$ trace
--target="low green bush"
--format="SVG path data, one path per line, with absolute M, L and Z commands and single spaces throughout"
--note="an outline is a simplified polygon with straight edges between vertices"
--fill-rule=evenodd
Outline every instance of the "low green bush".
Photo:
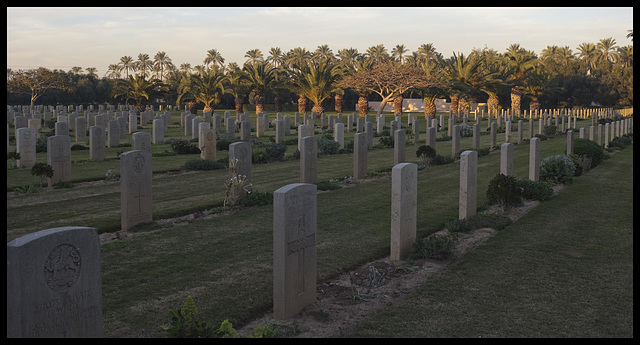
M 540 180 L 547 181 L 557 184 L 564 184 L 572 182 L 575 171 L 575 165 L 570 157 L 563 155 L 554 155 L 543 158 L 540 167 Z
M 181 139 L 177 139 L 171 142 L 171 148 L 178 154 L 199 154 L 200 150 L 196 145 L 192 143 L 187 140 Z
M 491 180 L 490 180 L 488 189 L 486 193 L 488 200 L 488 204 L 491 205 L 498 204 L 504 210 L 522 203 L 522 191 L 517 185 L 515 177 L 502 174 L 498 174 Z
M 340 149 L 340 143 L 331 139 L 323 137 L 317 140 L 318 150 L 318 154 L 323 155 L 329 155 L 338 154 Z
M 415 243 L 410 256 L 412 258 L 429 258 L 438 260 L 442 260 L 450 257 L 453 253 L 458 236 L 456 233 L 451 233 L 447 234 L 433 234 L 425 238 L 418 239 Z
M 581 138 L 575 138 L 574 141 L 573 153 L 579 156 L 585 156 L 589 158 L 591 162 L 589 169 L 599 165 L 602 161 L 608 157 L 607 154 L 602 147 L 595 142 L 587 139 Z
M 189 160 L 185 162 L 184 168 L 187 170 L 205 171 L 212 170 L 223 169 L 226 167 L 224 164 L 214 161 L 207 160 L 199 158 L 195 158 Z
M 243 206 L 249 207 L 250 206 L 259 206 L 268 205 L 273 203 L 273 193 L 267 192 L 252 192 L 250 191 L 244 196 L 238 199 L 237 204 Z
M 445 223 L 446 228 L 451 232 L 467 232 L 470 230 L 474 229 L 474 224 L 471 220 L 465 219 L 455 219 Z
M 508 216 L 492 213 L 478 213 L 469 220 L 473 223 L 473 229 L 486 228 L 492 228 L 496 230 L 500 230 L 511 224 L 513 222 Z
M 517 186 L 521 191 L 523 199 L 530 200 L 545 201 L 550 199 L 553 195 L 553 190 L 550 184 L 546 182 L 541 181 L 521 180 L 517 180 Z
M 316 183 L 317 189 L 326 191 L 327 190 L 333 190 L 340 189 L 341 187 L 339 183 L 336 181 L 330 180 L 328 181 L 320 181 Z

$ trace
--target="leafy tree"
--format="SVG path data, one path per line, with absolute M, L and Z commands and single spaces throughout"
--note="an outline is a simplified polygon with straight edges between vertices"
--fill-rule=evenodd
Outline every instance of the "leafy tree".
M 36 100 L 49 90 L 54 89 L 65 90 L 69 89 L 67 82 L 61 74 L 55 73 L 48 69 L 40 66 L 39 68 L 35 69 L 12 71 L 9 74 L 7 81 L 7 92 L 21 94 L 26 94 L 30 96 L 30 106 L 33 106 Z
M 138 116 L 144 108 L 144 103 L 150 99 L 155 99 L 159 94 L 159 93 L 167 90 L 167 86 L 160 84 L 158 79 L 146 80 L 144 76 L 140 75 L 130 76 L 126 79 L 118 79 L 111 93 L 112 98 L 123 97 L 126 99 L 132 98 L 135 102 L 135 111 Z
M 226 76 L 216 68 L 215 68 L 190 77 L 179 89 L 180 94 L 177 100 L 178 105 L 184 97 L 190 98 L 194 98 L 196 102 L 202 102 L 204 106 L 203 112 L 213 112 L 212 104 L 217 104 L 221 101 L 227 82 Z
M 309 98 L 314 104 L 312 110 L 319 117 L 324 110 L 321 104 L 325 99 L 329 97 L 336 83 L 340 77 L 340 68 L 327 59 L 316 61 L 308 61 L 298 68 L 291 71 L 291 81 L 292 89 L 298 94 Z

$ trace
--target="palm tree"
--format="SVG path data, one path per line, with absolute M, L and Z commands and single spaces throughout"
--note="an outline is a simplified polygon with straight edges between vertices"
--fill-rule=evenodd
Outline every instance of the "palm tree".
M 390 59 L 390 57 L 387 52 L 387 50 L 382 43 L 378 45 L 369 47 L 367 50 L 366 55 L 368 55 L 368 58 L 373 60 L 373 61 L 377 63 L 381 63 L 385 62 Z
M 323 44 L 325 45 L 318 46 L 316 50 L 313 54 L 313 59 L 318 60 L 323 60 L 321 59 L 329 60 L 333 61 L 335 58 L 333 53 L 329 47 L 327 46 L 329 45 Z
M 338 62 L 345 72 L 353 73 L 356 69 L 355 65 L 357 61 L 362 60 L 362 55 L 358 53 L 358 50 L 354 48 L 346 48 L 338 51 L 339 62 Z
M 266 59 L 266 62 L 268 62 L 272 64 L 277 68 L 282 66 L 285 62 L 285 55 L 284 55 L 279 47 L 272 47 L 269 52 L 270 56 Z
M 447 95 L 447 91 L 444 85 L 446 85 L 446 74 L 443 68 L 433 61 L 420 61 L 420 68 L 425 75 L 430 79 L 434 81 L 434 85 L 420 89 L 425 104 L 424 107 L 424 111 L 425 119 L 429 116 L 435 117 L 436 111 L 435 101 Z
M 83 68 L 78 66 L 73 66 L 75 67 L 72 67 L 70 71 L 73 72 L 71 73 L 76 75 L 81 73 L 79 72 L 81 72 Z
M 141 73 L 145 78 L 148 76 L 148 72 L 146 71 L 150 71 L 153 65 L 153 63 L 150 58 L 148 54 L 144 53 L 142 53 L 138 55 L 138 59 L 135 64 L 136 64 L 136 69 L 141 72 Z
M 405 63 L 404 62 L 404 58 L 403 56 L 408 50 L 403 43 L 395 46 L 392 50 L 392 57 L 401 64 Z
M 527 74 L 533 72 L 540 65 L 540 61 L 535 54 L 520 47 L 519 44 L 511 44 L 503 56 L 506 57 L 507 65 L 512 71 L 511 81 L 513 82 L 513 86 L 511 90 L 511 109 L 516 112 L 516 116 L 520 113 L 522 89 L 525 87 L 526 79 Z
M 297 47 L 292 49 L 287 53 L 286 57 L 287 65 L 293 68 L 298 68 L 303 65 L 312 58 L 313 54 L 305 49 L 306 48 Z
M 204 73 L 192 75 L 191 78 L 184 80 L 189 81 L 181 85 L 178 90 L 180 93 L 176 103 L 179 104 L 183 98 L 193 98 L 197 103 L 200 102 L 204 104 L 203 112 L 213 112 L 212 104 L 219 104 L 225 91 L 225 86 L 227 82 L 226 76 L 219 70 L 215 68 L 205 71 Z
M 124 56 L 120 58 L 119 67 L 121 71 L 124 70 L 125 72 L 125 78 L 128 78 L 129 74 L 129 70 L 134 71 L 135 71 L 135 67 L 134 62 L 132 57 L 128 56 Z
M 619 59 L 618 61 L 625 67 L 629 67 L 633 66 L 633 46 L 629 45 L 627 46 L 621 47 L 618 49 L 619 55 Z
M 418 48 L 416 52 L 418 53 L 419 60 L 426 62 L 432 61 L 438 64 L 442 63 L 443 59 L 442 54 L 438 53 L 432 43 L 423 44 Z
M 618 58 L 619 58 L 619 54 L 617 50 L 620 47 L 616 45 L 616 40 L 610 37 L 609 38 L 601 39 L 597 44 L 597 48 L 601 55 L 601 60 L 604 62 L 613 63 L 617 62 Z
M 236 63 L 230 63 L 227 69 L 227 78 L 228 84 L 226 88 L 225 87 L 225 92 L 233 95 L 234 99 L 236 113 L 243 113 L 243 99 L 248 90 L 248 86 L 245 81 L 245 77 L 243 77 L 244 72 L 238 67 Z
M 84 69 L 86 70 L 89 76 L 97 77 L 97 68 L 95 67 L 88 67 Z
M 335 84 L 340 77 L 340 68 L 328 59 L 323 59 L 318 61 L 308 61 L 298 68 L 291 70 L 291 82 L 293 91 L 300 95 L 309 98 L 314 104 L 312 110 L 318 117 L 325 111 L 321 104 L 324 100 L 330 96 Z
M 592 69 L 595 69 L 597 65 L 598 52 L 595 44 L 585 42 L 580 44 L 577 48 L 578 52 L 578 56 L 584 61 L 587 67 L 587 75 L 591 75 Z
M 159 51 L 155 54 L 154 58 L 154 62 L 155 64 L 159 69 L 159 74 L 160 78 L 158 78 L 162 81 L 164 74 L 164 70 L 165 68 L 169 68 L 173 65 L 172 61 L 164 51 Z
M 224 62 L 225 60 L 219 52 L 215 49 L 210 49 L 212 50 L 208 50 L 207 55 L 204 60 L 203 62 L 207 67 L 209 64 L 213 64 L 214 66 L 218 66 L 218 65 L 222 68 L 224 68 Z
M 256 62 L 252 63 L 248 62 L 244 64 L 243 69 L 244 73 L 242 76 L 243 80 L 245 81 L 252 87 L 255 94 L 256 108 L 256 113 L 258 114 L 264 111 L 264 95 L 265 91 L 275 84 L 277 80 L 278 69 L 277 69 L 268 63 L 256 60 Z
M 460 98 L 470 94 L 474 82 L 478 75 L 482 59 L 477 58 L 473 53 L 466 57 L 460 52 L 457 56 L 454 52 L 452 57 L 445 61 L 445 72 L 449 80 L 450 86 L 451 111 L 454 115 L 458 112 L 459 102 Z
M 113 79 L 116 79 L 121 77 L 120 71 L 120 67 L 116 64 L 110 64 L 106 73 L 105 72 L 105 77 Z
M 154 80 L 149 81 L 142 75 L 138 75 L 134 76 L 129 76 L 125 79 L 118 79 L 115 85 L 111 91 L 111 96 L 114 98 L 121 97 L 130 98 L 134 100 L 136 104 L 135 105 L 134 110 L 138 116 L 144 107 L 143 105 L 145 100 L 153 99 L 159 92 L 167 90 L 166 86 L 161 85 Z
M 254 49 L 247 51 L 244 57 L 248 58 L 250 63 L 253 64 L 264 61 L 263 60 L 263 55 L 260 49 Z

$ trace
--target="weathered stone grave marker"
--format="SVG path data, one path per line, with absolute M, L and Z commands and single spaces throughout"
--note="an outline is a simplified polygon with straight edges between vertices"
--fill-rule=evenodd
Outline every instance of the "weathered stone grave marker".
M 152 221 L 152 161 L 151 152 L 146 150 L 133 150 L 120 154 L 121 214 L 121 228 L 126 231 L 137 224 Z
M 100 243 L 96 228 L 76 227 L 61 227 L 43 230 L 20 237 L 7 244 L 7 337 L 40 338 L 102 337 L 102 287 Z
M 276 190 L 273 195 L 273 275 L 273 301 L 274 319 L 286 319 L 296 315 L 306 306 L 316 301 L 317 263 L 317 187 L 313 184 L 299 183 L 287 185 Z
M 412 247 L 416 238 L 417 212 L 417 165 L 413 163 L 401 163 L 395 165 L 392 169 L 392 189 L 391 212 L 391 237 L 390 260 L 402 260 L 406 258 Z

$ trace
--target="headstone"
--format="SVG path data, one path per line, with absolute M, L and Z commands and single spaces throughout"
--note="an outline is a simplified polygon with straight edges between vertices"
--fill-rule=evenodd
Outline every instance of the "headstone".
M 68 226 L 43 230 L 26 235 L 7 243 L 7 338 L 99 338 L 103 336 L 102 301 L 101 246 L 96 228 Z
M 229 145 L 229 161 L 237 159 L 236 168 L 236 174 L 246 176 L 245 181 L 246 179 L 247 183 L 252 183 L 251 173 L 252 155 L 251 142 L 236 142 Z
M 495 122 L 491 122 L 490 127 L 490 149 L 493 149 L 497 147 L 497 123 Z
M 339 148 L 344 150 L 344 124 L 339 122 L 334 124 L 334 141 L 338 142 L 340 144 Z
M 227 134 L 227 138 L 231 140 L 234 139 L 235 135 L 235 117 L 230 117 L 226 119 L 225 124 L 225 129 Z
M 402 260 L 406 258 L 413 246 L 416 238 L 417 212 L 417 165 L 413 163 L 401 163 L 395 165 L 392 169 L 392 187 L 391 210 L 391 231 L 390 260 Z
M 34 120 L 33 118 L 27 120 L 28 124 L 27 128 L 32 128 L 36 131 L 36 135 L 38 136 L 41 128 L 41 123 L 40 119 L 35 118 Z
M 405 162 L 406 133 L 405 130 L 399 129 L 394 132 L 394 165 Z
M 477 196 L 477 151 L 463 151 L 460 156 L 460 184 L 459 207 L 459 219 L 468 219 L 472 217 L 476 214 Z
M 108 126 L 107 145 L 110 149 L 111 148 L 119 146 L 120 142 L 120 125 L 118 121 L 116 120 L 110 120 L 109 122 L 108 120 Z
M 459 150 L 460 152 L 460 142 L 461 136 L 460 129 L 458 125 L 454 125 L 452 131 L 452 157 L 455 158 Z
M 540 161 L 540 138 L 535 137 L 530 140 L 530 147 L 529 170 L 529 180 L 536 182 L 539 181 Z
M 276 144 L 284 143 L 286 125 L 286 121 L 284 120 L 276 120 L 276 133 L 275 140 Z
M 31 168 L 35 165 L 36 161 L 36 134 L 35 129 L 31 128 L 27 128 L 23 127 L 16 130 L 16 151 L 20 154 L 20 158 L 16 162 L 18 168 Z
M 573 153 L 573 131 L 571 130 L 567 130 L 567 150 L 566 154 L 569 155 Z
M 413 143 L 418 143 L 419 141 L 419 135 L 420 131 L 419 126 L 419 120 L 417 119 L 413 119 L 412 123 L 413 139 Z
M 500 174 L 507 176 L 514 176 L 514 165 L 513 161 L 514 153 L 514 145 L 511 143 L 504 143 L 501 145 L 500 158 Z
M 103 161 L 106 157 L 106 151 L 105 144 L 106 146 L 105 131 L 102 126 L 91 126 L 89 131 L 90 137 L 90 159 L 98 161 Z
M 191 137 L 192 139 L 199 138 L 199 125 L 202 121 L 202 119 L 200 118 L 194 118 L 191 120 L 192 124 L 191 126 L 192 132 Z
M 436 149 L 436 145 L 437 127 L 435 126 L 431 126 L 433 127 L 428 128 L 426 132 L 426 144 L 427 146 L 431 146 L 434 150 Z
M 87 125 L 87 118 L 85 117 L 78 117 L 77 116 L 76 121 L 75 141 L 84 143 L 86 141 Z
M 162 119 L 155 119 L 153 120 L 152 129 L 152 140 L 153 144 L 162 144 L 164 141 L 164 122 L 166 122 Z
M 201 151 L 201 158 L 207 160 L 216 161 L 216 135 L 213 129 L 207 128 L 203 128 L 201 125 L 200 130 L 200 138 L 202 141 L 200 149 Z
M 316 300 L 317 264 L 317 187 L 313 184 L 298 183 L 287 185 L 276 190 L 273 195 L 273 318 L 280 320 L 290 318 L 299 313 L 302 309 Z
M 476 123 L 477 124 L 473 124 L 473 138 L 472 136 L 473 142 L 473 147 L 475 150 L 479 150 L 480 148 L 480 124 Z
M 144 150 L 151 151 L 151 134 L 148 132 L 135 132 L 132 136 L 132 146 L 133 150 Z
M 69 135 L 69 123 L 65 121 L 60 121 L 62 122 L 56 122 L 55 125 L 55 135 Z
M 315 184 L 317 180 L 317 139 L 313 136 L 307 136 L 302 138 L 301 144 L 300 157 L 300 183 L 308 183 Z
M 301 150 L 301 142 L 302 138 L 308 136 L 312 136 L 314 135 L 314 131 L 312 126 L 310 125 L 299 125 L 298 128 L 298 150 Z
M 150 151 L 142 150 L 133 150 L 120 154 L 121 216 L 121 229 L 125 231 L 140 223 L 152 222 L 152 159 Z
M 251 139 L 251 126 L 249 121 L 243 121 L 241 122 L 240 135 L 240 140 L 246 141 L 250 141 Z
M 356 133 L 354 136 L 354 151 L 353 174 L 353 178 L 356 180 L 360 180 L 365 178 L 367 171 L 367 148 L 366 135 L 363 133 Z
M 53 169 L 53 175 L 49 180 L 49 187 L 51 187 L 58 182 L 67 181 L 71 181 L 71 162 L 70 137 L 67 135 L 56 135 L 47 138 L 47 162 Z

